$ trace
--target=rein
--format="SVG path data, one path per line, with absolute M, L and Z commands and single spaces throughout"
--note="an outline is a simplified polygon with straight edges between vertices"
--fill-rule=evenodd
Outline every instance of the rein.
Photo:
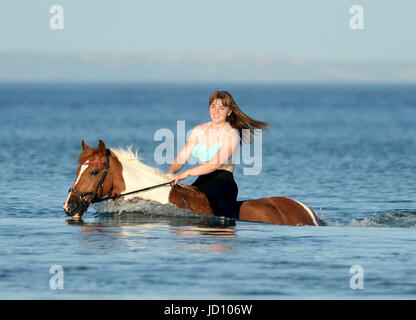
M 115 199 L 119 197 L 120 197 L 136 193 L 149 190 L 155 188 L 167 185 L 168 184 L 170 184 L 170 182 L 167 182 L 160 184 L 133 191 L 126 193 L 109 197 L 102 198 L 94 201 L 91 203 L 96 203 L 108 200 Z
M 103 195 L 103 184 L 106 177 L 108 173 L 109 167 L 109 157 L 111 153 L 107 148 L 106 153 L 106 161 L 94 161 L 83 163 L 81 164 L 83 165 L 95 163 L 103 163 L 105 167 L 102 174 L 101 178 L 94 191 L 88 192 L 80 192 L 74 188 L 70 188 L 68 192 L 73 192 L 79 195 L 83 202 L 87 202 L 86 197 L 92 194 L 91 200 L 91 204 L 98 203 L 104 201 L 118 198 L 124 196 L 152 189 L 171 184 L 170 182 L 167 182 L 152 186 L 140 189 L 126 193 L 109 197 L 97 199 L 98 194 L 98 190 L 101 189 L 101 195 Z

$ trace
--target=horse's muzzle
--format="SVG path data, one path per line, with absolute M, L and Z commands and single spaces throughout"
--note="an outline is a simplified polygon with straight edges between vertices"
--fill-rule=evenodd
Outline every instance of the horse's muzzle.
M 81 217 L 85 212 L 88 208 L 88 204 L 84 201 L 78 198 L 73 198 L 69 200 L 67 205 L 67 209 L 64 208 L 64 210 L 67 215 L 72 217 L 77 216 Z

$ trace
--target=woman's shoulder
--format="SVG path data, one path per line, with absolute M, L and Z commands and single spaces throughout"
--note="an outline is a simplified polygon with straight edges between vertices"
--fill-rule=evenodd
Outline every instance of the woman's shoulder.
M 196 131 L 201 131 L 205 129 L 209 126 L 211 122 L 204 122 L 206 123 L 202 123 L 195 126 L 194 129 Z
M 239 137 L 239 134 L 238 129 L 237 129 L 233 127 L 228 123 L 225 129 L 226 134 L 234 137 Z
M 210 122 L 206 122 L 206 123 L 199 124 L 194 127 L 191 132 L 189 139 L 197 141 L 198 138 L 207 127 L 209 126 Z

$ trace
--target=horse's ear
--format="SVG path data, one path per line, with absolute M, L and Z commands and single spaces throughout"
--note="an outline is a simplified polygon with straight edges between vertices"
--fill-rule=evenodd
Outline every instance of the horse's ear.
M 82 150 L 84 151 L 90 148 L 88 146 L 84 141 L 85 140 L 82 140 Z
M 104 142 L 100 139 L 99 141 L 98 150 L 99 152 L 103 157 L 106 153 L 106 147 Z

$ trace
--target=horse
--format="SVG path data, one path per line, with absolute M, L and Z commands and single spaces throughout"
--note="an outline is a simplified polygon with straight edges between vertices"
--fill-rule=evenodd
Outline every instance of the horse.
M 117 198 L 129 199 L 136 198 L 143 200 L 154 201 L 164 204 L 170 203 L 180 208 L 204 215 L 214 215 L 209 202 L 205 194 L 194 186 L 185 184 L 171 185 L 172 175 L 164 173 L 160 170 L 144 164 L 139 158 L 136 152 L 132 152 L 131 147 L 127 149 L 108 149 L 103 141 L 99 140 L 98 147 L 90 147 L 82 140 L 82 151 L 78 158 L 79 166 L 76 171 L 76 179 L 69 191 L 63 207 L 66 214 L 74 219 L 80 219 L 90 205 L 103 200 L 112 201 Z M 238 220 L 276 224 L 298 226 L 302 225 L 317 226 L 324 224 L 312 209 L 301 202 L 282 196 L 275 196 L 266 198 L 238 201 L 239 211 L 239 216 Z

